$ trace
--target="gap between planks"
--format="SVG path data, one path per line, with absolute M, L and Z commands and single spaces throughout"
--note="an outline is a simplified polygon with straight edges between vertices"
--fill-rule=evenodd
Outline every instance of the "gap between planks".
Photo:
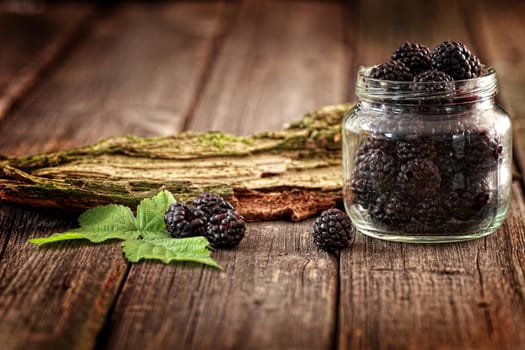
M 132 344 L 136 346 L 199 348 L 211 346 L 215 348 L 267 348 L 286 347 L 327 349 L 333 347 L 337 305 L 337 259 L 319 251 L 313 244 L 309 230 L 310 222 L 297 223 L 273 222 L 249 225 L 245 239 L 236 250 L 216 252 L 217 261 L 225 266 L 225 272 L 191 269 L 181 266 L 169 267 L 147 264 L 133 266 L 108 324 L 108 337 L 100 342 L 101 347 L 122 348 Z M 342 5 L 333 3 L 287 2 L 271 3 L 245 2 L 223 42 L 190 123 L 190 130 L 202 131 L 214 128 L 240 134 L 280 126 L 288 118 L 296 119 L 309 108 L 303 102 L 313 106 L 344 101 L 348 81 L 347 69 L 344 50 Z M 300 42 L 309 42 L 310 48 L 307 56 L 286 55 L 278 50 L 294 48 Z M 301 81 L 272 75 L 286 72 L 290 66 L 291 76 L 302 75 Z M 312 62 L 323 61 L 323 75 L 311 69 Z M 280 89 L 269 88 L 265 78 L 280 81 Z M 257 70 L 256 79 L 242 72 Z M 272 101 L 273 105 L 260 105 L 260 99 Z M 159 286 L 156 294 L 147 288 L 152 285 Z M 283 103 L 288 94 L 295 94 L 295 98 Z M 288 116 L 283 110 L 296 111 Z M 290 29 L 286 35 L 277 35 Z M 235 109 L 231 102 L 241 107 Z M 310 80 L 317 84 L 306 84 Z M 244 105 L 252 109 L 243 110 Z
M 201 74 L 212 38 L 216 34 L 219 22 L 226 20 L 216 3 L 167 3 L 161 4 L 128 4 L 119 6 L 106 17 L 98 18 L 84 41 L 40 84 L 31 93 L 0 125 L 0 130 L 8 131 L 0 142 L 0 149 L 9 153 L 29 153 L 64 148 L 93 142 L 105 134 L 139 133 L 146 135 L 156 135 L 159 130 L 155 124 L 158 120 L 149 120 L 140 113 L 127 110 L 115 119 L 113 106 L 105 103 L 107 97 L 123 104 L 141 100 L 150 113 L 158 114 L 158 101 L 167 104 L 167 111 L 160 116 L 164 131 L 179 131 L 178 123 L 173 123 L 185 108 L 194 91 L 193 78 Z M 96 345 L 95 341 L 128 270 L 117 245 L 96 246 L 74 243 L 62 244 L 76 249 L 38 249 L 27 244 L 27 238 L 64 230 L 74 225 L 59 226 L 45 220 L 40 211 L 27 209 L 14 216 L 8 214 L 3 229 L 10 230 L 8 225 L 27 227 L 12 231 L 8 238 L 2 235 L 6 242 L 1 266 L 5 288 L 0 288 L 0 304 L 14 306 L 0 310 L 6 314 L 0 326 L 0 342 L 17 347 L 48 347 L 90 348 Z M 53 286 L 66 276 L 68 280 L 67 288 L 57 289 Z M 159 71 L 158 67 L 161 60 L 166 60 L 165 71 Z M 39 293 L 28 299 L 20 299 L 28 292 Z M 137 43 L 142 44 L 143 52 L 132 47 Z M 20 225 L 21 222 L 34 223 L 32 227 Z M 166 36 L 172 39 L 169 47 L 165 43 Z M 8 206 L 3 213 L 10 213 L 14 207 Z M 168 121 L 176 125 L 167 128 Z

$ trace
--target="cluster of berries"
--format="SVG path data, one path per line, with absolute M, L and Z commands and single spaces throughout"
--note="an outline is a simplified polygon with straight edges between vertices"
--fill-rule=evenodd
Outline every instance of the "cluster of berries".
M 502 147 L 498 140 L 487 132 L 475 131 L 461 133 L 455 138 L 421 136 L 414 140 L 395 140 L 383 138 L 379 135 L 370 135 L 357 151 L 356 164 L 351 179 L 352 201 L 367 210 L 371 218 L 376 222 L 394 228 L 408 223 L 413 219 L 427 225 L 440 225 L 453 218 L 462 221 L 467 221 L 490 208 L 491 191 L 488 174 L 496 170 L 502 151 Z
M 374 79 L 394 81 L 412 81 L 411 88 L 419 92 L 436 92 L 443 91 L 450 87 L 454 80 L 460 80 L 469 79 L 477 77 L 481 74 L 481 64 L 479 60 L 464 44 L 454 41 L 444 41 L 431 51 L 428 47 L 420 44 L 407 42 L 395 50 L 392 54 L 390 60 L 373 68 L 370 73 L 370 77 Z M 424 84 L 429 82 L 433 82 L 436 84 Z
M 221 197 L 215 194 L 207 193 L 203 193 L 194 199 L 192 204 L 187 204 L 183 202 L 177 202 L 169 206 L 164 217 L 167 229 L 173 238 L 181 238 L 197 236 L 203 236 L 207 238 L 213 248 L 230 248 L 238 245 L 244 236 L 245 230 L 245 219 L 237 213 L 231 203 L 227 202 Z

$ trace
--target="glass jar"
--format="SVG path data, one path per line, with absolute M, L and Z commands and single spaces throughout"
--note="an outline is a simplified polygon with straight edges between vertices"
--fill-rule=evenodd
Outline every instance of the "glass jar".
M 357 229 L 365 235 L 387 240 L 409 242 L 447 242 L 469 240 L 485 236 L 495 231 L 505 219 L 510 205 L 512 173 L 512 134 L 510 117 L 494 101 L 497 90 L 497 80 L 493 67 L 483 67 L 481 77 L 453 82 L 436 82 L 420 83 L 387 81 L 368 78 L 370 69 L 362 67 L 359 72 L 356 87 L 359 102 L 348 113 L 343 122 L 343 161 L 344 183 L 343 192 L 345 208 Z

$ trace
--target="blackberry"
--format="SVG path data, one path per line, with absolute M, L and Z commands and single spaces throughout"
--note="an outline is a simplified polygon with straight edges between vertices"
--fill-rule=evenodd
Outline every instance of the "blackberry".
M 400 161 L 405 162 L 414 159 L 418 157 L 423 158 L 434 158 L 436 155 L 436 149 L 430 138 L 426 137 L 421 137 L 415 140 L 405 141 L 397 141 L 397 156 Z
M 352 225 L 351 221 L 347 214 L 340 210 L 335 208 L 324 210 L 321 214 L 314 222 L 312 226 L 311 231 L 315 244 L 320 248 L 329 252 L 335 252 L 348 246 L 353 240 L 355 236 L 355 230 Z
M 473 174 L 479 174 L 483 176 L 488 172 L 496 169 L 500 157 L 503 150 L 501 143 L 498 138 L 490 135 L 487 131 L 471 130 L 467 130 L 460 133 L 452 135 L 452 151 L 454 158 L 465 163 L 465 167 Z
M 439 167 L 442 181 L 441 182 L 441 186 L 442 192 L 447 192 L 452 190 L 463 189 L 467 187 L 468 175 L 463 164 L 454 160 L 449 158 L 440 162 Z
M 502 150 L 501 142 L 496 137 L 492 137 L 488 132 L 483 131 L 481 132 L 475 132 L 466 135 L 466 142 L 464 152 L 464 159 L 467 166 L 473 173 L 484 173 L 496 169 Z
M 441 187 L 442 191 L 446 192 L 452 189 L 464 188 L 464 184 L 466 173 L 465 163 L 461 160 L 455 159 L 452 147 L 450 142 L 439 141 L 434 143 L 436 147 L 437 156 L 436 159 L 436 163 L 438 167 L 441 178 Z
M 411 87 L 414 91 L 428 94 L 446 92 L 452 92 L 454 89 L 454 85 L 453 78 L 446 73 L 440 71 L 434 70 L 429 70 L 415 76 L 413 80 Z
M 398 171 L 397 163 L 395 158 L 378 149 L 374 149 L 364 155 L 361 161 L 357 165 L 357 172 L 359 177 L 366 179 L 370 182 L 370 187 L 375 191 L 385 191 L 391 187 Z
M 192 206 L 189 206 L 182 202 L 178 202 L 169 206 L 165 213 L 164 219 L 166 224 L 167 229 L 171 236 L 175 238 L 180 238 L 196 236 L 203 236 L 205 233 L 205 216 L 204 212 Z
M 453 79 L 458 80 L 475 78 L 479 76 L 481 71 L 481 65 L 479 59 L 469 51 L 469 49 L 462 43 L 455 41 L 444 41 L 433 49 L 432 54 L 432 68 L 442 71 L 450 75 Z
M 395 227 L 402 224 L 408 223 L 411 219 L 412 206 L 411 205 L 412 201 L 406 196 L 397 192 L 393 192 L 379 196 L 374 204 L 369 211 L 370 216 L 374 221 L 391 227 Z
M 224 200 L 221 196 L 211 193 L 202 193 L 193 200 L 193 205 L 197 208 L 201 210 L 209 217 L 213 215 L 223 213 L 229 210 L 233 210 L 234 208 L 231 203 Z
M 437 192 L 433 192 L 418 201 L 415 208 L 413 217 L 420 222 L 427 225 L 439 225 L 444 223 L 450 219 L 450 216 L 441 195 Z
M 352 203 L 360 205 L 364 208 L 367 209 L 374 203 L 378 195 L 374 190 L 372 185 L 368 179 L 360 177 L 358 173 L 354 171 L 352 175 L 350 183 L 350 187 L 352 194 Z
M 432 160 L 423 158 L 417 158 L 401 165 L 397 178 L 398 184 L 402 191 L 412 195 L 418 195 L 437 190 L 441 184 L 441 178 L 438 167 Z
M 228 211 L 213 215 L 210 217 L 206 227 L 206 233 L 205 235 L 213 248 L 231 248 L 239 244 L 244 236 L 246 224 L 244 218 L 236 213 L 234 210 L 226 210 Z
M 386 139 L 381 135 L 369 135 L 364 142 L 359 148 L 356 155 L 357 163 L 367 157 L 368 153 L 374 150 L 380 150 L 390 155 L 396 155 L 396 142 L 391 140 Z
M 477 181 L 472 183 L 465 189 L 456 190 L 448 194 L 445 204 L 454 218 L 463 221 L 467 221 L 483 209 L 484 209 L 489 202 L 490 194 L 489 186 L 485 180 Z
M 408 67 L 404 63 L 397 61 L 392 60 L 374 67 L 370 73 L 370 78 L 382 80 L 397 81 L 412 81 L 413 76 Z
M 391 59 L 401 62 L 407 66 L 414 75 L 418 74 L 431 68 L 431 53 L 429 48 L 423 45 L 415 43 L 411 43 L 407 42 L 401 46 L 396 49 L 392 54 Z

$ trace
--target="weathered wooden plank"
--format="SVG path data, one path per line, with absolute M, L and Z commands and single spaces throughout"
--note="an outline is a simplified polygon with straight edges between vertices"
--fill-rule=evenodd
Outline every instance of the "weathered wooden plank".
M 501 3 L 488 1 L 472 2 L 470 8 L 476 20 L 469 21 L 474 38 L 487 63 L 495 67 L 498 76 L 500 93 L 498 98 L 514 118 L 525 118 L 525 106 L 523 102 L 523 83 L 525 79 L 525 50 L 522 39 L 525 35 L 525 24 L 523 20 L 525 13 L 525 4 L 513 1 Z
M 317 251 L 308 231 L 310 221 L 295 225 L 275 222 L 250 224 L 245 237 L 237 249 L 216 251 L 213 256 L 225 267 L 223 272 L 210 269 L 164 266 L 149 264 L 133 266 L 119 299 L 108 330 L 109 338 L 106 347 L 113 349 L 140 348 L 223 349 L 330 349 L 335 319 L 337 264 L 336 258 Z
M 412 0 L 400 2 L 390 2 L 382 0 L 359 1 L 346 10 L 350 18 L 347 22 L 347 27 L 351 30 L 349 34 L 350 40 L 356 48 L 356 64 L 369 66 L 387 61 L 395 48 L 407 41 L 422 43 L 431 49 L 436 45 L 445 40 L 459 40 L 472 47 L 473 43 L 465 26 L 459 6 L 456 2 L 448 0 L 444 1 L 422 1 Z M 462 25 L 449 25 L 453 23 Z
M 340 301 L 338 346 L 342 349 L 428 349 L 435 348 L 458 349 L 470 348 L 483 349 L 509 349 L 522 347 L 525 316 L 525 305 L 523 295 L 523 253 L 515 251 L 523 245 L 523 214 L 518 210 L 523 204 L 519 187 L 514 185 L 515 196 L 511 216 L 501 230 L 486 239 L 456 244 L 432 245 L 412 245 L 379 241 L 359 235 L 352 249 L 343 251 L 340 262 Z M 431 47 L 443 40 L 451 39 L 466 42 L 474 52 L 478 52 L 464 22 L 458 5 L 454 3 L 409 1 L 402 4 L 362 1 L 355 28 L 351 28 L 350 36 L 357 40 L 356 49 L 359 61 L 368 65 L 383 62 L 394 47 L 407 40 L 425 43 Z
M 245 238 L 236 249 L 215 251 L 215 258 L 225 268 L 223 272 L 206 269 L 192 269 L 145 264 L 132 267 L 107 328 L 108 338 L 101 344 L 110 348 L 145 347 L 159 348 L 270 349 L 327 349 L 333 347 L 337 297 L 337 259 L 315 249 L 309 231 L 310 221 L 297 224 L 278 222 L 249 224 Z M 229 35 L 225 37 L 210 79 L 198 104 L 190 127 L 194 130 L 219 129 L 241 134 L 279 127 L 290 114 L 303 113 L 308 106 L 340 100 L 344 94 L 345 81 L 343 55 L 343 30 L 340 4 L 301 2 L 248 2 L 243 5 Z M 298 40 L 308 40 L 307 53 L 301 50 Z
M 324 105 L 344 102 L 347 95 L 346 77 L 348 65 L 343 36 L 341 3 L 301 2 L 273 2 L 253 1 L 244 3 L 238 18 L 233 24 L 230 35 L 223 42 L 213 69 L 189 125 L 189 129 L 202 131 L 219 129 L 224 132 L 240 135 L 265 130 L 279 130 L 283 123 L 292 121 L 306 111 Z
M 498 99 L 513 118 L 514 128 L 514 142 L 515 158 L 521 170 L 525 169 L 525 107 L 523 101 L 523 88 L 525 80 L 525 50 L 522 39 L 525 35 L 525 25 L 523 21 L 525 14 L 525 5 L 518 2 L 507 2 L 503 4 L 486 1 L 484 2 L 472 2 L 471 7 L 477 20 L 469 22 L 474 37 L 488 64 L 496 67 L 499 84 L 499 91 Z
M 369 66 L 379 64 L 389 60 L 393 50 L 408 41 L 424 44 L 431 49 L 445 40 L 454 40 L 461 41 L 472 47 L 473 43 L 465 25 L 464 26 L 460 7 L 456 2 L 448 0 L 444 1 L 421 1 L 413 0 L 398 2 L 390 2 L 382 0 L 361 1 L 351 2 L 346 7 L 346 34 L 352 50 L 350 81 L 350 92 L 351 100 L 357 100 L 354 89 L 358 68 L 362 66 Z M 461 25 L 449 25 L 452 23 L 461 23 Z
M 4 121 L 1 130 L 8 130 L 12 137 L 0 140 L 0 152 L 10 154 L 23 154 L 69 148 L 94 142 L 100 138 L 128 133 L 141 136 L 171 134 L 180 130 L 186 115 L 191 108 L 202 77 L 208 64 L 208 58 L 214 47 L 214 41 L 222 26 L 220 19 L 226 7 L 219 3 L 181 3 L 177 4 L 156 3 L 127 5 L 119 9 L 117 14 L 96 23 L 96 28 L 90 35 L 88 40 L 72 53 L 70 58 L 50 79 L 40 86 L 16 112 Z M 19 148 L 19 144 L 11 142 L 15 139 L 28 140 L 27 147 Z
M 58 149 L 92 142 L 103 136 L 127 133 L 156 134 L 178 130 L 198 88 L 198 82 L 206 68 L 209 54 L 223 23 L 223 5 L 212 3 L 166 3 L 157 5 L 140 4 L 124 5 L 94 22 L 91 32 L 63 64 L 47 81 L 42 83 L 18 109 L 0 124 L 0 152 L 11 154 L 21 154 Z M 71 217 L 54 219 L 54 213 L 18 209 L 6 206 L 1 209 L 0 237 L 3 249 L 0 258 L 1 287 L 0 292 L 0 342 L 5 349 L 38 348 L 93 348 L 122 280 L 128 270 L 117 245 L 96 246 L 70 242 L 69 249 L 40 249 L 25 243 L 29 237 L 43 236 L 75 225 Z
M 488 238 L 464 243 L 436 245 L 412 245 L 379 241 L 359 236 L 353 248 L 341 256 L 341 311 L 340 348 L 363 349 L 428 349 L 433 348 L 456 349 L 517 349 L 525 345 L 525 283 L 523 272 L 525 261 L 523 245 L 525 241 L 525 215 L 523 198 L 519 184 L 515 183 L 511 214 L 503 227 L 496 233 Z
M 513 134 L 514 152 L 513 156 L 521 171 L 522 181 L 525 181 L 523 177 L 523 172 L 525 169 L 525 118 L 513 118 Z
M 2 49 L 2 55 L 0 55 L 0 120 L 3 119 L 16 102 L 20 100 L 37 82 L 38 78 L 44 70 L 50 66 L 71 43 L 93 11 L 90 6 L 75 4 L 68 4 L 52 5 L 42 8 L 35 4 L 33 10 L 28 12 L 20 12 L 10 11 L 6 8 L 0 8 L 0 45 Z
M 2 320 L 0 324 L 0 340 L 3 349 L 91 349 L 127 268 L 117 243 L 109 244 L 103 247 L 83 244 L 79 242 L 59 244 L 49 249 L 41 249 L 26 242 L 28 238 L 37 235 L 46 235 L 72 227 L 74 220 L 70 217 L 47 211 L 35 211 L 7 206 L 0 206 L 0 246 L 4 247 L 0 259 L 0 313 Z

